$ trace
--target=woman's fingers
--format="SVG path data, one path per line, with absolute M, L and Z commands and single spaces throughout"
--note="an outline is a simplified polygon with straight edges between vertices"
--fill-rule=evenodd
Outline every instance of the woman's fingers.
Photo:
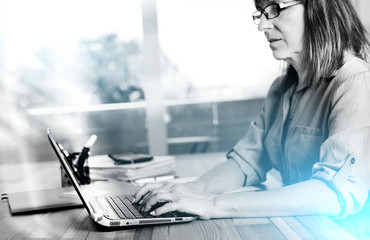
M 177 202 L 169 202 L 171 203 L 167 203 L 162 206 L 158 208 L 153 210 L 153 211 L 149 213 L 154 216 L 159 216 L 166 213 L 171 212 L 177 211 L 179 210 L 179 206 Z
M 210 219 L 210 211 L 212 208 L 212 197 L 208 194 L 204 194 L 197 192 L 190 188 L 181 184 L 177 184 L 169 182 L 160 182 L 158 183 L 154 183 L 146 184 L 135 193 L 135 202 L 140 204 L 139 210 L 147 212 L 151 210 L 150 214 L 157 216 L 164 214 L 164 213 L 176 211 L 197 215 L 202 219 Z M 163 205 L 155 205 L 158 203 L 163 203 Z
M 205 199 L 200 202 L 195 202 L 194 199 L 185 199 L 187 200 L 183 200 L 171 202 L 167 203 L 162 206 L 157 208 L 150 212 L 151 215 L 155 216 L 159 216 L 166 213 L 176 211 L 190 214 L 197 215 L 200 219 L 207 220 L 211 217 L 209 208 L 212 208 L 211 203 Z
M 135 193 L 134 198 L 134 203 L 139 203 L 142 199 L 142 198 L 148 194 L 153 190 L 159 188 L 160 188 L 165 184 L 160 182 L 159 182 L 157 183 L 147 183 L 145 184 Z
M 144 196 L 142 196 L 141 200 L 138 201 L 139 204 L 143 204 L 144 203 L 154 195 L 158 193 L 165 192 L 172 192 L 171 187 L 171 186 L 167 184 L 164 184 L 160 187 L 154 188 L 146 193 Z
M 143 202 L 143 204 L 141 206 L 141 210 L 147 212 L 151 210 L 153 206 L 154 206 L 158 203 L 165 203 L 172 202 L 176 201 L 177 197 L 174 195 L 170 193 L 166 192 L 158 192 L 160 193 L 152 194 L 151 193 L 151 197 L 146 200 L 148 201 Z
M 145 184 L 135 193 L 134 198 L 134 203 L 138 203 L 143 200 L 143 198 L 152 192 L 159 189 L 162 191 L 164 191 L 173 187 L 176 184 L 169 182 L 159 182 L 155 183 L 147 183 Z

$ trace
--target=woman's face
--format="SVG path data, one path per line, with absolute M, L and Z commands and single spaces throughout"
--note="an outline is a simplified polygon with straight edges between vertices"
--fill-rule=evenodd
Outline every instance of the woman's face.
M 282 10 L 279 16 L 272 19 L 268 19 L 262 14 L 259 25 L 258 24 L 258 29 L 264 33 L 275 58 L 279 60 L 284 60 L 293 65 L 299 64 L 301 54 L 303 46 L 304 22 L 304 4 L 297 4 L 299 5 L 292 6 Z M 272 3 L 277 3 L 290 2 L 290 0 L 277 0 L 273 1 L 271 0 L 269 1 L 263 1 L 262 6 L 258 5 L 258 8 L 261 9 L 268 5 Z

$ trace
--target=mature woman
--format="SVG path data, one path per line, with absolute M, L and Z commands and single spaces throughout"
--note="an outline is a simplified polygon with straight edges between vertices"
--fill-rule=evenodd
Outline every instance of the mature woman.
M 256 9 L 253 18 L 260 31 L 264 33 L 275 58 L 286 62 L 288 66 L 283 76 L 275 80 L 268 93 L 261 111 L 247 133 L 227 155 L 228 160 L 210 171 L 193 182 L 187 184 L 157 183 L 148 184 L 139 189 L 135 196 L 136 202 L 140 202 L 142 210 L 147 211 L 158 202 L 167 203 L 151 212 L 154 216 L 176 210 L 198 215 L 202 218 L 254 217 L 323 214 L 340 217 L 359 211 L 368 197 L 370 182 L 370 72 L 365 60 L 370 44 L 365 35 L 365 30 L 349 0 L 292 0 L 255 0 Z M 267 173 L 273 167 L 281 173 L 284 187 L 268 191 L 230 193 L 230 190 L 263 182 Z

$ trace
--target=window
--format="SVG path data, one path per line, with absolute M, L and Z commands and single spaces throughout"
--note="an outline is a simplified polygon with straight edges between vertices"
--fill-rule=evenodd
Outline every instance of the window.
M 0 149 L 3 161 L 16 159 L 31 160 L 47 159 L 53 156 L 46 139 L 45 130 L 49 126 L 61 141 L 70 140 L 68 148 L 72 151 L 79 151 L 91 133 L 96 133 L 99 138 L 94 148 L 95 153 L 118 151 L 132 148 L 135 141 L 145 141 L 145 109 L 141 106 L 145 96 L 139 80 L 142 42 L 143 38 L 141 2 L 136 0 L 77 0 L 2 0 L 0 10 L 0 41 L 1 85 L 1 139 L 3 143 Z M 108 104 L 137 101 L 136 105 L 123 106 L 119 108 Z
M 270 84 L 282 70 L 280 63 L 274 59 L 265 37 L 263 33 L 259 32 L 252 20 L 251 14 L 254 10 L 253 1 L 237 0 L 158 0 L 158 33 L 161 51 L 162 66 L 161 70 L 165 98 L 172 104 L 167 107 L 167 129 L 169 139 L 177 141 L 169 142 L 169 153 L 180 153 L 211 151 L 229 151 L 248 129 L 249 124 L 260 110 L 261 104 Z
M 205 98 L 230 99 L 240 98 L 263 97 L 268 87 L 280 69 L 277 61 L 273 58 L 264 34 L 258 31 L 256 26 L 251 19 L 251 14 L 254 9 L 253 1 L 237 0 L 158 0 L 158 30 L 160 46 L 164 56 L 162 62 L 162 78 L 167 99 Z
M 138 80 L 136 63 L 140 57 L 142 36 L 141 5 L 139 1 L 131 0 L 120 1 L 116 0 L 103 1 L 99 0 L 81 0 L 77 1 L 67 0 L 35 0 L 31 1 L 23 0 L 3 0 L 1 13 L 3 25 L 2 32 L 5 52 L 4 56 L 7 79 L 4 87 L 14 95 L 17 100 L 16 104 L 21 108 L 50 107 L 122 102 L 133 101 L 142 98 L 140 91 L 130 95 L 134 89 L 140 89 L 140 84 Z
M 78 151 L 92 133 L 99 135 L 91 153 L 100 154 L 135 150 L 145 152 L 158 143 L 171 145 L 170 154 L 190 152 L 178 144 L 191 144 L 191 149 L 202 149 L 201 151 L 222 151 L 229 147 L 245 129 L 250 120 L 244 113 L 255 114 L 261 101 L 254 102 L 255 98 L 262 99 L 270 83 L 279 72 L 280 64 L 273 59 L 264 36 L 256 28 L 250 16 L 254 9 L 252 1 L 235 0 L 81 0 L 0 0 L 0 90 L 1 110 L 0 121 L 1 139 L 0 153 L 5 160 L 47 160 L 54 156 L 46 140 L 45 128 L 50 127 L 60 141 L 65 143 L 67 150 Z M 147 70 L 158 72 L 157 80 L 163 91 L 145 91 L 144 86 L 148 79 Z M 159 127 L 150 123 L 153 117 L 158 123 L 166 119 L 162 136 L 168 140 L 156 141 Z M 148 51 L 159 57 L 154 61 L 148 60 Z M 167 113 L 163 116 L 155 111 L 165 106 Z M 227 143 L 217 139 L 229 139 L 224 136 L 231 136 Z M 192 141 L 204 144 L 196 147 Z M 238 110 L 247 105 L 248 109 Z M 151 105 L 153 98 L 156 104 Z

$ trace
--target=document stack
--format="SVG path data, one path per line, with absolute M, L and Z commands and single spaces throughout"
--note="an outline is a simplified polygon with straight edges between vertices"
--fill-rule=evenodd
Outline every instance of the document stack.
M 133 163 L 125 164 L 117 164 L 107 155 L 99 155 L 97 156 L 91 156 L 88 161 L 88 163 L 90 170 L 90 175 L 93 181 L 95 179 L 108 180 L 113 179 L 118 180 L 131 181 L 135 181 L 139 179 L 171 175 L 175 175 L 175 160 L 173 156 L 154 156 L 152 160 L 144 162 Z

